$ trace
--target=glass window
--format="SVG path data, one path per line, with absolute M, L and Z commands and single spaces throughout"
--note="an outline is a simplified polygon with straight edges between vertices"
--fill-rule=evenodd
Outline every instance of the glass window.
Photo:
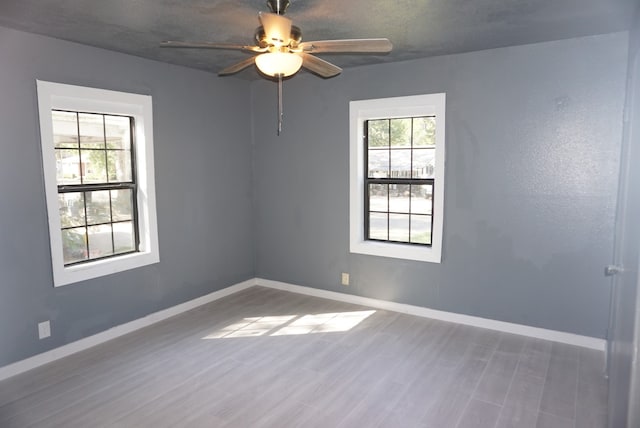
M 53 127 L 53 138 L 55 142 L 57 186 L 63 245 L 64 266 L 71 265 L 137 251 L 139 245 L 136 200 L 136 184 L 132 161 L 134 147 L 131 130 L 135 125 L 133 117 L 53 110 L 51 114 Z
M 444 215 L 445 93 L 355 101 L 350 102 L 350 250 L 354 253 L 440 263 L 441 259 Z
M 365 203 L 366 211 L 364 215 L 365 221 L 366 239 L 425 245 L 432 245 L 431 229 L 433 201 L 435 146 L 431 140 L 435 140 L 435 116 L 419 117 L 367 120 L 364 124 L 364 132 L 367 161 Z M 427 134 L 427 129 L 432 131 Z
M 149 96 L 38 81 L 38 100 L 46 196 L 50 235 L 54 286 L 60 286 L 159 262 L 155 205 L 153 151 L 152 100 Z

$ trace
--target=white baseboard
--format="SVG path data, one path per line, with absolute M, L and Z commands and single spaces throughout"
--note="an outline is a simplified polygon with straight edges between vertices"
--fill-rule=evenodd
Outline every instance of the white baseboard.
M 483 318 L 431 309 L 417 306 L 375 299 L 301 286 L 288 283 L 258 278 L 254 278 L 228 287 L 209 294 L 146 316 L 51 350 L 0 368 L 0 381 L 124 335 L 187 311 L 251 287 L 256 285 L 286 291 L 334 300 L 423 317 L 478 327 L 568 344 L 601 351 L 605 351 L 606 341 L 602 339 Z
M 0 381 L 35 368 L 116 338 L 148 326 L 187 311 L 251 287 L 255 285 L 255 279 L 251 279 L 186 302 L 148 315 L 143 317 L 68 344 L 0 368 Z
M 437 310 L 411 305 L 369 298 L 302 286 L 271 280 L 256 278 L 256 285 L 318 297 L 371 307 L 396 312 L 472 326 L 525 336 L 578 346 L 601 351 L 605 351 L 606 341 L 602 339 L 568 333 L 489 319 Z

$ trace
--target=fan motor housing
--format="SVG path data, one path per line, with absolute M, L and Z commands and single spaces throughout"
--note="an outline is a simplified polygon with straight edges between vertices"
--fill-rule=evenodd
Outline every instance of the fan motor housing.
M 292 24 L 289 39 L 289 47 L 293 48 L 297 47 L 302 40 L 302 32 L 300 28 Z M 268 47 L 270 44 L 267 40 L 266 34 L 263 26 L 260 26 L 256 29 L 254 37 L 258 45 L 262 48 Z

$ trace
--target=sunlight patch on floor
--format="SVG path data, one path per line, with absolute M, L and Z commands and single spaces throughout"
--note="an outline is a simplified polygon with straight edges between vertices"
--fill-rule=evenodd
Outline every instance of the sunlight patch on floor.
M 375 310 L 356 311 L 332 313 L 254 317 L 249 317 L 221 329 L 202 338 L 203 339 L 212 339 L 246 337 L 271 336 L 299 335 L 316 333 L 339 332 L 348 331 L 373 314 Z

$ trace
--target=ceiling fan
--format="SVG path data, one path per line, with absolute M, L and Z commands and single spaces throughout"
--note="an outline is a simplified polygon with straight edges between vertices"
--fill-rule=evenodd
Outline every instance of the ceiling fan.
M 267 0 L 267 4 L 272 13 L 259 12 L 258 16 L 262 25 L 257 28 L 255 32 L 256 45 L 245 45 L 228 43 L 171 41 L 163 41 L 159 46 L 172 48 L 221 49 L 245 51 L 254 55 L 250 57 L 223 69 L 217 74 L 224 76 L 236 73 L 254 64 L 265 76 L 278 79 L 278 103 L 279 107 L 278 124 L 278 135 L 281 131 L 282 115 L 282 78 L 295 75 L 302 67 L 323 78 L 331 78 L 341 73 L 342 68 L 313 55 L 321 53 L 389 53 L 392 48 L 391 42 L 385 38 L 355 39 L 327 40 L 306 42 L 302 42 L 302 32 L 299 27 L 292 25 L 292 21 L 284 16 L 286 10 L 290 4 L 290 0 Z

